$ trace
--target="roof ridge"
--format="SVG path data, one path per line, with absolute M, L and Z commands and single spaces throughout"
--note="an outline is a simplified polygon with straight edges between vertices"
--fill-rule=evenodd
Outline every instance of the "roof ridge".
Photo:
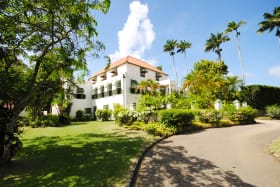
M 158 69 L 152 65 L 145 61 L 141 59 L 139 59 L 129 55 L 126 56 L 117 60 L 110 64 L 109 68 L 106 71 L 104 68 L 98 71 L 89 78 L 90 79 L 99 75 L 103 73 L 119 66 L 126 63 L 129 63 L 137 66 L 146 68 L 159 73 L 166 75 L 168 75 L 168 74 L 159 69 Z

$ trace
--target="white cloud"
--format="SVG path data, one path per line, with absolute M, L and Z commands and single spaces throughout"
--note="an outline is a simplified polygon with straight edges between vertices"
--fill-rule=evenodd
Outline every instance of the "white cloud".
M 142 58 L 146 50 L 150 48 L 155 38 L 155 34 L 153 30 L 153 25 L 150 20 L 148 16 L 148 8 L 147 4 L 143 4 L 139 1 L 133 1 L 130 5 L 130 13 L 124 26 L 118 33 L 118 50 L 113 54 L 109 55 L 113 61 L 123 57 L 129 55 L 133 56 L 137 58 Z
M 275 77 L 280 78 L 280 65 L 270 68 L 268 73 L 270 74 L 268 75 Z

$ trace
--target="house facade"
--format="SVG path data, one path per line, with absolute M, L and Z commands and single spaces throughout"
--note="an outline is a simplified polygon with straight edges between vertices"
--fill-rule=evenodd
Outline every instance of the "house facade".
M 137 84 L 145 80 L 150 79 L 156 81 L 160 84 L 160 90 L 163 94 L 167 94 L 171 93 L 171 91 L 176 89 L 176 82 L 168 79 L 168 74 L 144 61 L 130 56 L 127 56 L 114 62 L 108 67 L 99 71 L 90 77 L 86 83 L 74 89 L 74 98 L 73 96 L 71 111 L 70 116 L 74 117 L 77 110 L 83 110 L 85 113 L 92 114 L 98 109 L 112 109 L 115 102 L 129 109 L 135 109 L 137 105 L 138 101 L 141 96 L 140 92 L 137 88 Z

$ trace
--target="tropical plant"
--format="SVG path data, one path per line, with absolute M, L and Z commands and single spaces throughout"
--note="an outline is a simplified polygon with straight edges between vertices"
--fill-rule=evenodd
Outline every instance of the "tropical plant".
M 279 41 L 279 45 L 280 43 L 280 7 L 275 7 L 272 14 L 270 13 L 264 13 L 263 16 L 265 20 L 260 22 L 259 25 L 259 29 L 256 31 L 259 33 L 263 33 L 263 32 L 268 30 L 270 32 L 276 29 L 276 37 L 278 37 Z
M 232 80 L 228 80 L 227 77 L 228 70 L 227 66 L 222 62 L 224 61 L 215 62 L 207 60 L 200 60 L 194 64 L 194 68 L 186 77 L 182 86 L 182 90 L 185 91 L 190 104 L 199 108 L 209 108 L 213 107 L 213 103 L 217 98 L 222 100 L 231 98 L 232 93 L 228 93 L 234 90 L 237 92 L 235 82 Z
M 137 89 L 141 91 L 141 92 L 145 94 L 148 93 L 150 95 L 155 95 L 157 94 L 157 90 L 160 86 L 158 82 L 154 81 L 151 79 L 146 79 L 148 80 L 144 80 L 140 82 L 137 86 Z
M 177 48 L 177 53 L 181 53 L 184 54 L 185 63 L 186 67 L 186 73 L 188 73 L 188 69 L 187 60 L 186 51 L 189 47 L 190 49 L 192 45 L 190 42 L 183 40 L 181 40 L 178 44 L 177 42 L 177 46 L 178 50 Z
M 214 51 L 218 56 L 218 61 L 221 61 L 221 54 L 222 48 L 220 46 L 221 44 L 230 40 L 230 39 L 227 35 L 223 35 L 225 34 L 221 32 L 218 32 L 216 35 L 212 33 L 211 32 L 210 38 L 206 41 L 205 48 L 205 52 Z
M 82 1 L 74 0 L 70 1 L 66 0 L 55 1 L 51 0 L 39 1 L 26 1 L 11 0 L 7 1 L 2 1 L 0 15 L 0 54 L 0 72 L 1 82 L 0 91 L 1 101 L 0 108 L 1 112 L 0 125 L 0 163 L 7 163 L 14 155 L 17 141 L 15 141 L 16 123 L 20 113 L 26 108 L 33 97 L 42 87 L 47 82 L 61 80 L 66 81 L 73 78 L 74 73 L 83 75 L 87 72 L 86 61 L 86 52 L 90 51 L 97 55 L 105 47 L 102 42 L 95 40 L 97 33 L 97 22 L 93 15 L 93 11 L 100 11 L 107 14 L 110 4 L 110 0 L 104 0 L 100 1 L 92 0 Z M 2 83 L 9 83 L 9 86 Z M 23 63 L 18 59 L 21 59 Z
M 237 44 L 239 59 L 240 59 L 240 63 L 242 71 L 242 81 L 243 85 L 245 85 L 245 81 L 244 66 L 241 53 L 240 46 L 239 38 L 240 32 L 238 31 L 239 27 L 245 24 L 246 24 L 246 22 L 242 20 L 241 21 L 237 23 L 233 21 L 229 22 L 225 31 L 226 35 L 228 33 L 235 32 L 235 36 Z
M 175 50 L 177 46 L 177 40 L 167 40 L 163 47 L 163 51 L 166 52 L 167 52 L 172 56 L 172 60 L 174 72 L 176 77 L 176 88 L 177 90 L 178 82 L 178 76 L 176 68 L 174 56 L 175 54 Z

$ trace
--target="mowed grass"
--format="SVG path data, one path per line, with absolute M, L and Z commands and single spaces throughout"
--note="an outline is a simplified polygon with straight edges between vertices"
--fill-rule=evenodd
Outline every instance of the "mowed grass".
M 142 131 L 127 130 L 117 126 L 112 122 L 90 122 L 88 123 L 73 123 L 73 125 L 62 127 L 34 128 L 26 128 L 22 134 L 23 148 L 10 164 L 0 167 L 0 186 L 22 186 L 26 187 L 59 186 L 126 186 L 130 177 L 130 172 L 134 163 L 141 153 L 144 147 L 155 138 Z
M 280 136 L 279 138 L 274 140 L 270 146 L 270 150 L 274 155 L 275 153 L 275 157 L 276 155 L 280 160 Z

